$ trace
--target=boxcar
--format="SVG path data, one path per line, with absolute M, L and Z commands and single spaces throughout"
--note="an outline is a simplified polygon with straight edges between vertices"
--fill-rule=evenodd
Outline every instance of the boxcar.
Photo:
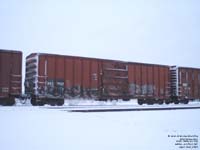
M 80 98 L 89 98 L 101 100 L 124 99 L 122 100 L 138 99 L 138 103 L 141 104 L 145 103 L 150 104 L 156 103 L 161 104 L 165 103 L 168 104 L 173 102 L 177 104 L 178 102 L 187 103 L 191 100 L 200 98 L 200 69 L 191 68 L 187 68 L 172 66 L 151 64 L 137 63 L 102 59 L 60 55 L 37 53 L 33 53 L 26 57 L 25 93 L 31 95 L 31 103 L 34 105 L 42 105 L 46 103 L 54 105 L 62 105 L 65 98 L 69 99 Z
M 170 97 L 170 93 L 169 88 L 170 84 L 169 75 L 170 75 L 169 66 L 161 65 L 148 64 L 138 63 L 129 63 L 128 69 L 129 81 L 129 91 L 132 98 L 137 98 L 139 104 L 147 103 L 150 104 L 156 103 L 161 104 L 164 102 L 168 103 L 168 101 Z
M 53 105 L 62 105 L 64 102 L 64 98 L 90 98 L 103 100 L 110 99 L 129 99 L 128 69 L 128 64 L 124 62 L 118 61 L 89 58 L 69 56 L 56 55 L 48 54 L 34 53 L 27 56 L 26 61 L 26 71 L 25 88 L 25 92 L 32 95 L 32 99 L 31 101 L 33 105 L 42 105 L 46 103 L 49 103 Z
M 200 99 L 200 69 L 197 68 L 181 67 L 172 66 L 170 70 L 171 72 L 171 91 L 172 99 L 176 99 L 176 103 L 183 101 L 184 103 L 188 103 L 189 99 L 190 100 Z
M 5 50 L 0 50 L 0 104 L 3 105 L 13 105 L 15 102 L 15 97 L 17 97 L 21 95 L 22 89 L 22 53 L 21 51 Z

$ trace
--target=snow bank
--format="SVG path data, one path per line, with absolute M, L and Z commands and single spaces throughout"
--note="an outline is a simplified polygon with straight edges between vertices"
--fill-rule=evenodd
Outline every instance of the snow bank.
M 34 107 L 20 106 L 18 107 L 0 107 L 0 119 L 1 123 L 0 134 L 0 146 L 2 150 L 6 149 L 13 150 L 53 150 L 57 149 L 62 150 L 103 150 L 134 150 L 132 149 L 147 150 L 152 149 L 157 150 L 164 149 L 162 150 L 178 149 L 175 145 L 175 140 L 168 137 L 170 135 L 175 135 L 179 134 L 184 135 L 190 135 L 194 134 L 199 136 L 200 132 L 200 117 L 199 119 L 200 110 L 182 110 L 160 111 L 151 111 L 145 112 L 141 111 L 137 112 L 115 112 L 93 113 L 75 113 L 64 111 L 61 109 L 47 109 L 44 107 Z

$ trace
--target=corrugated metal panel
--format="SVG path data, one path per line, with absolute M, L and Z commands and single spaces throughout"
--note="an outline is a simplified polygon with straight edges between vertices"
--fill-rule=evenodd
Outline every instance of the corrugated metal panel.
M 128 94 L 128 70 L 127 65 L 121 63 L 123 62 L 102 60 L 86 58 L 78 57 L 67 56 L 51 55 L 46 54 L 38 55 L 39 56 L 32 54 L 26 58 L 29 60 L 33 60 L 36 64 L 37 69 L 32 69 L 37 73 L 33 74 L 26 75 L 26 80 L 33 87 L 27 87 L 26 91 L 32 92 L 33 94 L 57 96 L 65 96 L 66 98 L 77 97 L 88 97 L 97 98 L 102 99 L 100 98 L 105 98 L 105 95 L 100 95 L 103 94 L 102 90 L 109 89 L 114 85 L 116 89 L 117 87 L 119 92 L 115 92 L 115 97 L 120 95 L 120 98 L 122 98 L 122 95 Z M 112 85 L 111 84 L 106 86 L 104 82 L 107 77 L 111 77 L 114 76 L 114 78 L 118 77 L 118 79 L 113 79 L 114 84 Z M 112 94 L 108 95 L 107 94 L 107 98 L 113 98 Z M 33 79 L 29 80 L 31 75 Z M 124 84 L 121 90 L 120 86 Z M 25 70 L 30 71 L 30 69 L 28 68 Z
M 74 85 L 74 67 L 73 58 L 66 58 L 65 61 L 65 69 L 64 67 L 65 73 L 65 86 L 69 91 Z
M 193 99 L 199 99 L 200 97 L 200 69 L 194 68 L 189 68 L 179 67 L 179 86 L 180 98 Z
M 130 93 L 133 98 L 151 98 L 164 99 L 169 98 L 169 67 L 160 65 L 139 64 L 137 63 L 129 63 L 129 88 Z
M 22 88 L 21 79 L 22 81 L 22 52 L 18 51 L 12 51 L 0 50 L 0 97 L 8 97 L 12 95 L 14 96 L 18 96 L 21 94 Z
M 128 65 L 125 63 L 118 62 L 114 61 L 103 61 L 102 64 L 102 74 L 101 78 L 102 84 L 102 93 L 101 97 L 111 99 L 116 99 L 121 98 L 126 99 L 128 96 L 129 98 L 129 93 L 128 86 L 129 88 L 128 79 Z
M 86 90 L 90 88 L 91 87 L 90 80 L 90 70 L 91 72 L 90 67 L 90 60 L 85 59 L 84 58 L 82 62 L 83 64 L 83 71 L 84 69 L 83 74 L 83 88 Z
M 97 94 L 98 86 L 99 88 L 98 81 L 99 75 L 98 61 L 94 59 L 90 59 L 78 57 L 61 56 L 55 55 L 41 54 L 43 55 L 38 55 L 39 59 L 38 60 L 38 65 L 37 69 L 39 69 L 39 71 L 34 71 L 39 73 L 36 76 L 38 77 L 33 79 L 33 87 L 27 87 L 26 90 L 36 94 L 42 94 L 54 96 L 64 96 L 68 98 L 73 97 L 80 97 L 93 96 L 93 94 Z M 29 59 L 32 57 L 36 57 L 35 55 L 32 54 L 26 58 Z M 31 80 L 28 81 L 32 82 Z M 28 79 L 27 77 L 26 80 Z

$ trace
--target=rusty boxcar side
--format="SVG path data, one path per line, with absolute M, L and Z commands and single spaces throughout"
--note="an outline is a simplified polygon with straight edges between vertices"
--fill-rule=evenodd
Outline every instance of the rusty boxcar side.
M 123 62 L 91 58 L 68 56 L 34 53 L 36 54 L 30 54 L 26 59 L 26 70 L 25 91 L 30 94 L 41 97 L 45 97 L 64 98 L 83 98 L 106 99 L 117 99 L 121 98 L 128 99 L 128 68 L 127 64 Z
M 168 104 L 172 102 L 177 103 L 182 102 L 187 103 L 189 99 L 195 99 L 200 97 L 200 69 L 189 68 L 185 68 L 163 65 L 128 62 L 113 60 L 108 60 L 102 59 L 59 55 L 51 54 L 33 53 L 26 57 L 26 69 L 25 92 L 32 95 L 33 105 L 38 104 L 51 103 L 61 105 L 64 103 L 64 98 L 70 99 L 75 98 L 90 98 L 102 100 L 113 99 L 122 99 L 127 100 L 133 98 L 137 98 L 139 104 L 147 103 L 150 104 L 156 103 L 161 104 L 164 102 Z
M 169 88 L 169 82 L 170 84 L 169 77 L 169 66 L 159 65 L 150 64 L 136 63 L 129 63 L 129 91 L 132 98 L 138 98 L 140 104 L 145 103 L 157 103 L 161 104 L 170 97 Z
M 129 91 L 128 72 L 128 64 L 125 62 L 120 61 L 102 60 L 101 63 L 101 72 L 100 79 L 101 87 L 100 92 L 101 90 L 100 97 L 102 99 L 122 99 L 126 100 L 130 99 Z
M 39 57 L 39 76 L 44 77 L 47 87 L 47 93 L 50 94 L 56 95 L 56 94 L 61 96 L 62 95 L 67 98 L 78 97 L 86 97 L 90 95 L 96 96 L 95 95 L 95 94 L 99 85 L 98 84 L 99 65 L 98 60 L 79 57 L 65 56 L 58 55 L 40 54 Z M 42 88 L 45 89 L 45 83 Z
M 3 105 L 13 105 L 15 102 L 15 97 L 18 97 L 20 94 L 21 96 L 22 88 L 22 53 L 21 51 L 7 50 L 0 50 L 0 103 Z

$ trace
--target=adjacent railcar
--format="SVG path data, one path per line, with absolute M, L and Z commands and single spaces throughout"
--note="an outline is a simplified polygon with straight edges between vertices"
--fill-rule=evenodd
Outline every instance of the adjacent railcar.
M 73 98 L 90 98 L 103 100 L 110 99 L 130 99 L 129 95 L 128 72 L 128 64 L 124 62 L 118 61 L 107 60 L 90 58 L 67 56 L 36 53 L 35 53 L 29 55 L 26 59 L 26 68 L 25 91 L 27 94 L 31 94 L 32 99 L 31 101 L 33 105 L 42 105 L 46 103 L 49 103 L 53 105 L 62 105 L 64 102 L 64 98 L 72 99 Z
M 170 73 L 169 66 L 163 65 L 150 64 L 138 63 L 129 63 L 128 70 L 129 88 L 129 92 L 131 96 L 131 98 L 137 98 L 139 104 L 147 103 L 148 104 L 159 103 L 157 104 L 169 103 L 170 95 L 170 90 L 169 92 L 170 85 L 170 81 L 169 76 L 170 78 Z
M 200 99 L 200 69 L 196 68 L 182 67 L 173 66 L 170 68 L 171 74 L 171 95 L 172 99 L 175 99 L 176 103 L 179 103 L 181 101 L 184 103 L 189 103 L 187 102 L 192 100 L 199 99 Z
M 3 105 L 13 105 L 15 102 L 15 97 L 19 97 L 21 95 L 22 89 L 22 52 L 20 51 L 6 50 L 2 50 L 1 48 L 0 53 L 0 104 Z

